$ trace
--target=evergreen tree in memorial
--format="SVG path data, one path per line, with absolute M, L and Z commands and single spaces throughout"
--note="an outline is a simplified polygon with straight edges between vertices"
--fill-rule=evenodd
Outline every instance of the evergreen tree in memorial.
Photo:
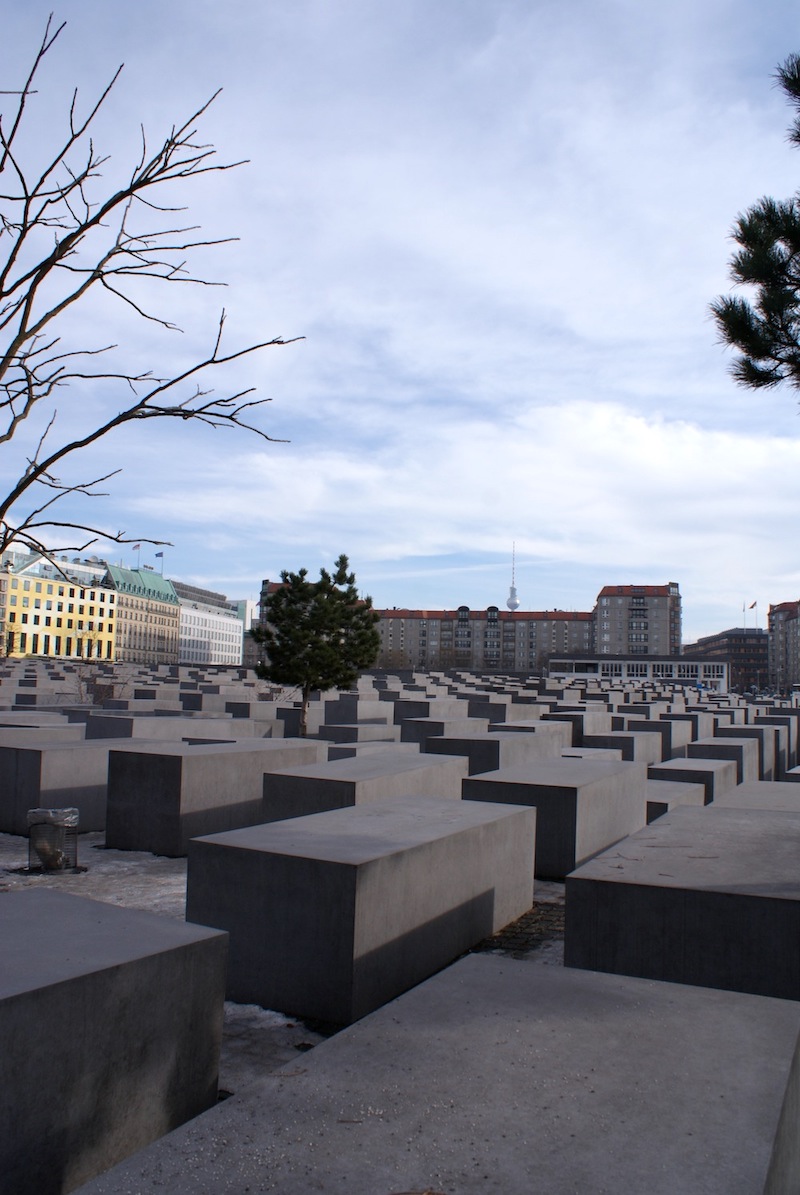
M 710 306 L 722 341 L 739 353 L 731 368 L 732 376 L 741 384 L 753 388 L 773 387 L 783 381 L 800 390 L 800 193 L 780 201 L 765 196 L 737 218 L 732 233 L 737 249 L 730 262 L 730 275 L 735 284 L 748 288 L 749 298 L 738 295 L 718 297 Z M 788 137 L 791 144 L 800 148 L 800 55 L 792 54 L 776 72 L 777 81 L 796 112 Z
M 318 582 L 309 581 L 306 568 L 296 573 L 281 571 L 281 585 L 268 599 L 266 611 L 267 623 L 253 628 L 251 635 L 266 649 L 267 661 L 257 666 L 257 675 L 278 684 L 297 686 L 302 698 L 300 736 L 306 735 L 308 702 L 312 691 L 352 688 L 360 672 L 374 665 L 381 643 L 376 627 L 380 617 L 372 607 L 371 598 L 358 594 L 347 556 L 340 555 L 332 574 L 322 568 Z

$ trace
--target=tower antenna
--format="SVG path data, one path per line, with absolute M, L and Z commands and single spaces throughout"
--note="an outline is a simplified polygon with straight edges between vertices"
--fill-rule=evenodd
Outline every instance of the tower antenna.
M 508 598 L 506 604 L 508 609 L 513 612 L 517 610 L 521 604 L 517 595 L 517 591 L 515 585 L 515 540 L 512 544 L 512 573 L 511 584 Z

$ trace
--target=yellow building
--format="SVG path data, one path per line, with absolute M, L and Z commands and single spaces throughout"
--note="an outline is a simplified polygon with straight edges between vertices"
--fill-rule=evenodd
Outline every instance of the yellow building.
M 117 597 L 114 590 L 102 584 L 88 586 L 60 577 L 49 578 L 32 575 L 16 575 L 8 569 L 0 577 L 0 623 L 3 627 L 5 655 L 11 658 L 34 656 L 104 660 L 114 660 Z

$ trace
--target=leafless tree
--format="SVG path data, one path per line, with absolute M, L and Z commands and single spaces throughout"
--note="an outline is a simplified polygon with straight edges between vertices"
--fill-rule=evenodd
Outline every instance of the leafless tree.
M 273 439 L 254 422 L 265 399 L 252 398 L 252 388 L 215 397 L 208 374 L 264 348 L 293 342 L 279 337 L 232 351 L 223 348 L 224 310 L 205 356 L 168 377 L 117 369 L 114 344 L 89 347 L 71 344 L 65 313 L 98 290 L 126 305 L 143 319 L 173 330 L 176 325 L 151 309 L 141 292 L 166 283 L 213 284 L 192 274 L 185 261 L 192 251 L 225 242 L 202 238 L 195 227 L 183 226 L 163 194 L 205 174 L 226 171 L 243 163 L 218 163 L 214 148 L 199 137 L 197 127 L 216 94 L 153 148 L 141 130 L 141 151 L 118 189 L 101 180 L 108 159 L 95 148 L 92 126 L 119 77 L 121 68 L 84 112 L 74 91 L 59 143 L 34 165 L 23 142 L 42 67 L 65 25 L 55 26 L 51 15 L 27 76 L 18 89 L 0 92 L 0 444 L 5 445 L 8 493 L 0 498 L 0 553 L 13 544 L 36 552 L 83 550 L 100 537 L 122 543 L 144 537 L 104 531 L 88 523 L 61 520 L 58 503 L 70 495 L 104 496 L 99 488 L 120 470 L 78 481 L 66 479 L 61 471 L 66 461 L 123 425 L 149 419 L 183 419 L 220 429 L 244 428 L 267 440 Z M 119 408 L 88 431 L 74 434 L 74 421 L 58 418 L 58 402 L 79 404 L 85 387 L 98 383 L 121 398 Z M 52 537 L 75 537 L 79 542 L 53 545 Z

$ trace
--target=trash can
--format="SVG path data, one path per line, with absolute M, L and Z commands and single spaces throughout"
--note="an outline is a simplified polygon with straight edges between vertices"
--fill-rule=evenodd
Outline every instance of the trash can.
M 46 872 L 73 870 L 77 869 L 77 843 L 79 819 L 79 810 L 75 808 L 35 809 L 28 811 L 27 820 L 29 831 L 29 871 L 39 867 Z

